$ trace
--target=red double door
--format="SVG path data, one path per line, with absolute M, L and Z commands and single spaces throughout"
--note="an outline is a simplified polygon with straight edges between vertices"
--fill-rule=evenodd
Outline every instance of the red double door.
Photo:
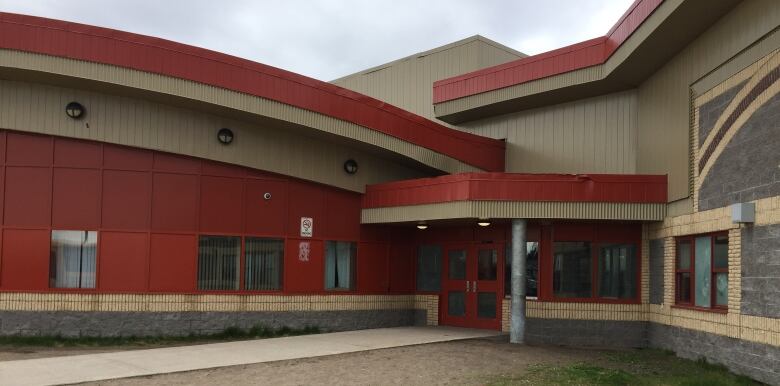
M 442 323 L 446 325 L 475 328 L 494 329 L 501 329 L 501 307 L 503 296 L 504 264 L 504 257 L 503 244 L 466 244 L 446 246 L 444 252 L 444 270 L 441 302 Z

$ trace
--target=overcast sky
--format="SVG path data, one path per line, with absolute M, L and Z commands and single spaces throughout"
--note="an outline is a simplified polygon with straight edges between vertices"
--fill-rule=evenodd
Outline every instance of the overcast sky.
M 64 0 L 0 0 L 0 10 L 73 21 L 155 36 L 235 55 L 323 80 L 330 80 L 457 40 L 478 34 L 528 54 L 535 54 L 605 34 L 631 4 L 632 0 L 365 0 Z

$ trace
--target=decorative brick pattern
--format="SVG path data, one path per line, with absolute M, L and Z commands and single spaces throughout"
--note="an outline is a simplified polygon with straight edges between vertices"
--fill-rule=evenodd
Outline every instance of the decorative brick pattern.
M 746 81 L 744 81 L 724 91 L 708 101 L 700 105 L 697 110 L 699 115 L 698 124 L 698 144 L 699 148 L 703 144 L 704 140 L 715 126 L 717 120 L 721 116 L 740 90 L 744 87 Z

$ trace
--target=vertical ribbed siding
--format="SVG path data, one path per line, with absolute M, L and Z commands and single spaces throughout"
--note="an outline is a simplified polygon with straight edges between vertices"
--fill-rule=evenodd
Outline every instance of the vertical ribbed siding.
M 274 101 L 189 81 L 112 66 L 15 51 L 0 50 L 0 66 L 59 74 L 101 82 L 101 90 L 108 85 L 125 86 L 149 92 L 148 96 L 170 95 L 186 99 L 167 99 L 179 103 L 195 100 L 230 109 L 219 115 L 154 102 L 150 100 L 25 82 L 0 81 L 0 93 L 6 92 L 6 96 L 0 96 L 5 103 L 0 107 L 0 128 L 96 140 L 217 160 L 279 173 L 362 192 L 365 185 L 379 182 L 428 176 L 420 171 L 377 156 L 374 146 L 390 151 L 406 158 L 449 173 L 480 170 L 453 158 L 395 137 L 348 122 Z M 66 103 L 77 99 L 88 108 L 87 116 L 81 120 L 66 119 L 63 110 Z M 224 146 L 215 141 L 216 131 L 222 127 L 232 127 L 238 139 L 230 146 Z M 343 174 L 342 163 L 349 158 L 361 159 L 361 172 L 356 175 Z M 271 124 L 268 120 L 256 121 L 259 115 L 281 121 Z M 306 130 L 312 130 L 311 135 L 304 135 Z M 323 136 L 319 134 L 332 134 L 336 137 Z
M 638 112 L 636 91 L 631 90 L 582 100 L 509 114 L 466 123 L 462 127 L 465 131 L 484 136 L 507 139 L 506 171 L 528 173 L 614 173 L 631 174 L 636 172 L 637 142 L 637 120 Z
M 444 47 L 421 53 L 371 69 L 335 80 L 331 83 L 374 97 L 429 119 L 435 120 L 432 102 L 433 82 L 438 80 L 507 62 L 522 56 L 509 51 L 478 36 L 450 44 Z
M 642 221 L 662 221 L 666 214 L 666 203 L 611 203 L 589 202 L 522 202 L 500 201 L 458 201 L 437 204 L 390 207 L 363 209 L 361 215 L 361 223 L 383 223 L 412 222 L 424 220 L 452 219 L 463 218 L 527 218 L 572 219 L 627 220 Z
M 302 135 L 297 131 L 281 125 L 260 124 L 154 102 L 148 100 L 32 83 L 0 80 L 0 128 L 92 140 L 187 155 L 236 164 L 328 184 L 355 191 L 362 191 L 366 185 L 382 181 L 426 177 L 430 175 L 398 162 L 390 162 L 368 150 L 322 138 Z M 421 162 L 448 168 L 437 153 L 421 150 L 417 146 L 386 136 L 377 136 L 378 145 L 398 149 L 409 154 L 418 154 Z M 69 119 L 64 112 L 64 106 L 70 101 L 78 101 L 86 107 L 86 116 L 79 120 Z M 223 127 L 231 127 L 237 138 L 230 146 L 221 145 L 216 139 L 216 131 Z M 350 158 L 356 159 L 360 166 L 360 173 L 351 176 L 343 172 L 343 162 Z M 366 129 L 356 126 L 348 126 L 341 133 L 368 140 Z M 278 106 L 284 114 L 297 115 L 291 106 L 289 111 Z M 454 171 L 467 171 L 455 166 Z

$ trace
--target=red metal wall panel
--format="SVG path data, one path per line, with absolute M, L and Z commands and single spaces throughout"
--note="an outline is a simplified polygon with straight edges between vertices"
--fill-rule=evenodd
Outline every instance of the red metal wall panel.
M 6 167 L 4 225 L 30 227 L 49 227 L 51 220 L 51 205 L 52 185 L 51 169 L 36 167 L 10 167 Z
M 55 141 L 54 152 L 54 165 L 57 166 L 81 168 L 100 168 L 102 165 L 102 146 L 98 143 L 60 138 Z
M 324 245 L 322 241 L 309 239 L 299 239 L 289 238 L 285 245 L 284 278 L 284 291 L 290 293 L 322 293 L 324 289 Z M 301 249 L 308 249 L 308 254 L 301 253 Z M 303 248 L 300 243 L 304 243 Z
M 221 177 L 202 176 L 201 181 L 200 220 L 200 228 L 202 232 L 209 232 L 238 234 L 243 233 L 243 208 L 244 184 L 242 179 Z
M 116 292 L 145 292 L 148 288 L 149 264 L 148 260 L 149 252 L 149 233 L 141 232 L 134 233 L 126 232 L 116 232 L 104 231 L 99 234 L 99 273 L 97 283 L 101 290 Z
M 389 289 L 388 257 L 389 249 L 388 245 L 383 243 L 360 243 L 358 247 L 357 258 L 357 287 L 360 293 L 387 293 Z
M 29 230 L 3 229 L 2 253 L 0 285 L 4 288 L 10 288 L 18 290 L 44 290 L 48 288 L 50 235 L 49 230 Z
M 666 176 L 646 175 L 578 175 L 491 173 L 463 173 L 461 174 L 385 183 L 367 186 L 362 205 L 366 208 L 427 204 L 468 200 L 533 201 L 592 202 L 606 202 L 667 203 Z
M 127 147 L 103 144 L 104 158 L 104 167 L 108 169 L 127 170 L 136 170 L 145 171 L 152 169 L 153 161 L 152 152 L 144 150 Z
M 52 226 L 57 229 L 67 229 L 96 230 L 100 225 L 100 204 L 101 192 L 100 171 L 93 169 L 54 168 L 53 173 L 53 179 Z
M 202 49 L 160 39 L 97 27 L 29 16 L 0 13 L 0 48 L 11 49 L 101 63 L 182 78 L 265 98 L 342 119 L 401 139 L 452 157 L 485 170 L 502 171 L 504 166 L 504 142 L 454 130 L 381 101 L 331 84 L 261 64 Z
M 262 235 L 282 235 L 286 234 L 288 218 L 288 209 L 287 182 L 276 180 L 247 180 L 245 190 L 245 209 L 246 221 L 245 230 L 247 234 Z M 270 199 L 265 199 L 264 194 L 270 193 Z
M 7 137 L 6 163 L 9 165 L 32 166 L 51 166 L 53 155 L 52 141 L 51 137 L 40 135 L 30 135 L 13 133 L 9 133 Z
M 388 267 L 389 281 L 389 291 L 392 293 L 407 293 L 415 291 L 415 270 L 416 250 L 411 244 L 403 243 L 393 243 L 389 245 Z
M 196 288 L 198 237 L 192 234 L 156 234 L 152 233 L 150 243 L 150 271 L 149 290 L 156 292 L 194 292 Z
M 170 231 L 194 231 L 198 229 L 199 176 L 195 175 L 156 173 L 153 179 L 152 220 L 152 229 Z
M 151 211 L 151 174 L 147 172 L 129 171 L 105 170 L 103 176 L 102 201 L 102 226 L 109 229 L 142 230 L 149 230 Z
M 325 227 L 322 237 L 335 240 L 356 240 L 360 238 L 361 194 L 335 190 L 327 190 L 325 193 L 325 213 L 323 218 Z
M 313 238 L 322 238 L 326 224 L 324 220 L 325 206 L 325 194 L 322 187 L 312 184 L 291 181 L 288 184 L 288 230 L 287 234 L 291 237 L 300 237 L 300 226 L 302 217 L 309 217 L 313 219 Z

